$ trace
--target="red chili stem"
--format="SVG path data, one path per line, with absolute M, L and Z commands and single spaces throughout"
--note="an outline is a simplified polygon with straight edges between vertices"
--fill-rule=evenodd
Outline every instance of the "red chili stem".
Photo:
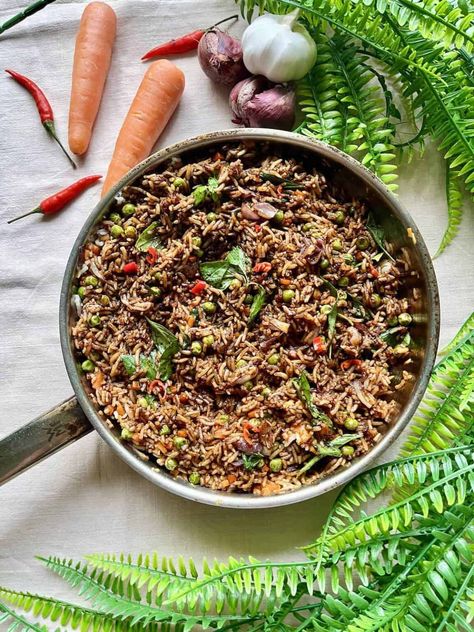
M 91 175 L 83 178 L 43 200 L 36 208 L 29 212 L 8 221 L 7 223 L 10 224 L 18 220 L 35 213 L 49 214 L 53 214 L 61 210 L 69 203 L 79 196 L 83 191 L 102 178 L 102 175 Z
M 188 52 L 197 49 L 200 40 L 207 31 L 227 21 L 238 19 L 238 15 L 233 15 L 218 22 L 205 30 L 199 29 L 184 35 L 178 38 L 172 39 L 148 51 L 141 59 L 143 60 L 147 60 L 157 56 L 178 54 Z
M 46 96 L 40 87 L 30 79 L 25 76 L 10 69 L 4 70 L 18 83 L 28 91 L 33 98 L 37 107 L 41 122 L 50 136 L 57 142 L 75 170 L 76 165 L 60 141 L 56 134 L 54 123 L 54 116 L 52 108 Z

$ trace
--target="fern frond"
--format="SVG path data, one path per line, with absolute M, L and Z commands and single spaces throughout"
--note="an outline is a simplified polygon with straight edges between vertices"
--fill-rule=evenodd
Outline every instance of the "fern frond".
M 71 560 L 64 560 L 56 557 L 40 558 L 47 567 L 62 577 L 73 587 L 79 589 L 79 594 L 92 603 L 93 607 L 108 615 L 112 615 L 119 621 L 130 621 L 130 625 L 140 624 L 146 627 L 155 623 L 169 623 L 180 626 L 186 632 L 195 626 L 200 625 L 205 628 L 210 626 L 219 629 L 231 621 L 238 623 L 243 621 L 250 622 L 259 618 L 259 615 L 251 616 L 227 614 L 223 615 L 213 614 L 201 614 L 199 600 L 197 599 L 190 614 L 159 606 L 154 606 L 149 595 L 147 603 L 140 602 L 138 596 L 132 598 L 125 596 L 126 592 L 119 579 L 107 574 L 99 573 L 94 569 L 89 575 L 87 565 L 76 564 Z
M 46 626 L 35 624 L 29 621 L 19 614 L 1 602 L 0 603 L 0 624 L 8 625 L 5 632 L 48 632 Z
M 470 588 L 474 587 L 474 566 L 471 566 L 466 575 L 464 580 L 451 598 L 451 602 L 446 612 L 442 614 L 440 619 L 434 632 L 454 632 L 457 630 L 463 630 L 466 632 L 470 632 L 472 629 L 467 618 L 466 598 Z
M 144 630 L 141 626 L 133 626 L 133 628 L 125 622 L 117 620 L 110 616 L 85 607 L 76 605 L 71 603 L 35 594 L 7 589 L 2 587 L 0 591 L 0 598 L 16 607 L 20 608 L 26 612 L 32 612 L 35 617 L 40 617 L 54 622 L 58 622 L 63 626 L 69 626 L 74 630 L 80 628 L 81 632 L 90 629 L 108 632 L 124 632 Z
M 474 312 L 470 314 L 470 315 L 463 324 L 452 340 L 438 353 L 441 355 L 446 355 L 457 349 L 468 341 L 474 334 Z
M 453 240 L 458 233 L 463 214 L 463 197 L 460 182 L 447 163 L 446 168 L 446 192 L 448 215 L 448 224 L 434 258 L 438 257 Z

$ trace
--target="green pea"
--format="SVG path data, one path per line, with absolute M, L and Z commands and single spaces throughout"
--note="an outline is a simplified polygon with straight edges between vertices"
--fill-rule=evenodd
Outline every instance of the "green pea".
M 194 251 L 196 256 L 200 258 L 203 256 L 204 252 L 202 249 L 199 248 Z
M 324 270 L 328 269 L 328 268 L 330 264 L 329 260 L 325 258 L 324 258 L 320 261 L 319 268 L 320 266 L 320 270 L 324 271 Z
M 393 349 L 393 354 L 397 356 L 399 356 L 407 354 L 409 352 L 409 348 L 406 346 L 401 344 L 397 344 Z
M 345 419 L 344 426 L 347 430 L 355 430 L 358 428 L 359 424 L 357 420 L 353 418 L 349 417 Z
M 87 276 L 83 279 L 83 285 L 85 286 L 89 286 L 96 287 L 98 284 L 98 279 L 95 277 L 91 275 Z
M 86 360 L 82 362 L 81 367 L 84 372 L 90 372 L 94 371 L 95 367 L 95 364 L 90 360 Z
M 320 310 L 321 314 L 328 315 L 332 310 L 332 305 L 326 304 L 325 304 L 321 306 Z
M 288 303 L 292 301 L 295 295 L 295 293 L 293 290 L 289 289 L 282 291 L 282 298 L 284 302 Z
M 382 300 L 379 294 L 375 293 L 371 295 L 370 300 L 370 305 L 375 308 L 379 307 L 381 304 Z
M 202 340 L 203 343 L 205 347 L 212 347 L 215 341 L 215 339 L 213 335 L 206 335 Z
M 160 431 L 160 435 L 162 436 L 166 436 L 170 434 L 172 432 L 167 424 L 165 424 L 161 427 Z
M 192 354 L 196 356 L 201 354 L 202 352 L 202 344 L 198 341 L 193 341 L 191 345 L 191 350 Z
M 133 433 L 128 429 L 126 428 L 122 428 L 121 433 L 121 438 L 125 440 L 129 440 L 133 437 Z
M 269 387 L 264 387 L 261 392 L 261 395 L 265 398 L 269 397 L 270 396 L 272 391 L 271 390 Z
M 124 232 L 124 229 L 120 226 L 116 224 L 114 224 L 111 228 L 110 232 L 113 237 L 116 238 L 120 237 Z
M 283 222 L 285 215 L 283 211 L 282 210 L 278 210 L 280 211 L 277 211 L 273 219 L 276 223 L 280 224 Z
M 275 458 L 270 461 L 269 466 L 271 471 L 276 473 L 281 471 L 283 465 L 282 460 L 281 458 Z
M 129 216 L 133 215 L 136 211 L 136 207 L 134 204 L 128 203 L 121 208 L 122 212 L 125 216 Z
M 166 459 L 165 464 L 165 468 L 170 471 L 172 471 L 176 469 L 178 465 L 177 461 L 174 459 L 170 457 Z
M 161 281 L 162 279 L 162 272 L 158 271 L 157 271 L 153 273 L 153 278 L 158 281 Z
M 218 217 L 216 213 L 212 212 L 211 212 L 206 215 L 206 219 L 211 223 L 215 221 L 216 221 L 217 217 Z
M 202 307 L 203 311 L 207 314 L 214 314 L 216 311 L 217 307 L 215 303 L 207 301 L 209 302 L 203 302 Z
M 345 211 L 340 210 L 335 213 L 334 220 L 336 224 L 341 225 L 344 223 L 346 216 L 344 212 Z
M 247 294 L 245 297 L 244 302 L 246 304 L 251 304 L 253 301 L 253 296 L 251 294 Z
M 348 286 L 350 281 L 348 277 L 346 276 L 342 276 L 338 281 L 338 285 L 341 287 L 346 287 Z
M 160 288 L 156 286 L 151 286 L 149 289 L 150 293 L 154 296 L 158 298 L 161 296 L 162 292 Z
M 148 406 L 148 402 L 146 398 L 144 397 L 139 397 L 136 404 L 143 408 L 147 408 Z
M 85 297 L 86 291 L 85 287 L 79 287 L 77 291 L 78 296 L 82 299 Z
M 237 361 L 235 367 L 236 365 L 236 369 L 245 367 L 247 365 L 247 361 L 241 359 Z
M 220 414 L 217 419 L 219 423 L 220 423 L 224 424 L 229 422 L 230 420 L 230 416 L 226 414 Z
M 99 326 L 101 322 L 101 319 L 99 315 L 95 314 L 89 318 L 88 322 L 90 326 L 95 327 Z
M 364 236 L 360 237 L 356 240 L 356 247 L 360 250 L 365 250 L 370 247 L 370 242 L 368 238 Z
M 412 316 L 408 313 L 401 313 L 398 317 L 398 323 L 402 326 L 407 326 L 411 324 L 412 320 Z
M 250 379 L 243 384 L 243 386 L 244 388 L 249 391 L 253 389 L 253 383 Z
M 309 232 L 313 228 L 314 224 L 312 223 L 305 223 L 302 227 L 303 232 Z
M 342 455 L 348 457 L 352 456 L 353 455 L 355 451 L 354 447 L 350 446 L 351 445 L 346 445 L 341 448 Z
M 344 255 L 343 258 L 344 261 L 349 264 L 353 263 L 354 259 L 352 255 L 353 254 L 348 253 Z
M 178 177 L 174 179 L 172 183 L 174 187 L 178 189 L 181 188 L 185 188 L 187 183 L 186 184 L 186 180 L 180 177 Z
M 334 241 L 333 239 L 332 246 L 333 250 L 337 251 L 341 251 L 343 247 L 342 243 L 340 239 L 335 239 Z
M 279 363 L 280 359 L 280 358 L 279 354 L 273 354 L 267 359 L 267 363 L 270 365 L 276 365 Z
M 134 239 L 137 237 L 137 231 L 135 227 L 133 226 L 127 226 L 125 229 L 125 235 L 127 238 Z
M 389 318 L 388 321 L 387 320 L 389 326 L 394 326 L 398 324 L 398 318 L 395 316 L 393 316 Z
M 186 440 L 184 437 L 176 436 L 175 438 L 174 436 L 173 442 L 174 446 L 178 449 L 182 449 L 185 445 L 186 444 Z
M 108 306 L 110 303 L 110 299 L 107 295 L 103 295 L 100 297 L 100 301 L 101 305 L 106 306 Z
M 200 483 L 200 477 L 199 473 L 195 472 L 193 472 L 189 475 L 188 479 L 190 484 L 191 483 L 193 485 L 199 485 Z
M 192 238 L 192 245 L 198 248 L 202 245 L 202 238 L 198 236 Z
M 121 223 L 122 219 L 119 213 L 115 212 L 113 213 L 111 213 L 109 217 L 110 221 L 111 221 L 115 224 Z

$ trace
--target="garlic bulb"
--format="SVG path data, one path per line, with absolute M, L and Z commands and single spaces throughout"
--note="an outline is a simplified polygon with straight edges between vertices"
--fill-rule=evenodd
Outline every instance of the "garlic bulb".
M 316 44 L 304 26 L 296 22 L 300 11 L 296 10 L 288 14 L 282 15 L 264 14 L 256 19 L 245 30 L 242 40 L 243 58 L 245 66 L 251 73 L 264 76 L 273 82 L 280 83 L 300 79 L 311 69 L 316 60 Z

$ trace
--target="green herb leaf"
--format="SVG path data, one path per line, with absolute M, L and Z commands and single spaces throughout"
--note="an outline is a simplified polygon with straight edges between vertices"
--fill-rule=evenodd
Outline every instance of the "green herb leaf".
M 329 442 L 328 446 L 336 448 L 341 447 L 353 441 L 361 438 L 361 434 L 344 434 L 337 437 Z
M 399 337 L 400 332 L 406 328 L 399 326 L 395 326 L 388 329 L 384 332 L 379 335 L 380 339 L 385 342 L 390 346 L 394 346 L 398 343 Z
M 214 287 L 224 290 L 228 289 L 237 275 L 243 276 L 248 281 L 247 271 L 250 264 L 249 258 L 241 248 L 237 247 L 230 251 L 224 260 L 206 262 L 200 263 L 200 272 L 203 279 L 208 283 Z
M 327 314 L 328 334 L 328 338 L 331 343 L 336 333 L 336 326 L 338 314 L 338 304 L 337 304 L 339 293 L 338 289 L 330 282 L 324 279 L 324 286 L 328 288 L 331 294 L 335 299 L 335 301 L 331 308 L 331 311 Z
M 259 453 L 253 454 L 242 454 L 242 460 L 244 469 L 249 470 L 258 469 L 262 467 L 264 462 L 263 455 Z
M 158 351 L 161 355 L 158 365 L 158 369 L 161 379 L 165 380 L 169 379 L 172 374 L 173 369 L 172 364 L 172 360 L 175 354 L 179 352 L 180 346 L 178 339 L 166 327 L 147 318 L 147 321 L 151 328 L 153 341 Z
M 304 370 L 300 375 L 299 378 L 293 379 L 293 382 L 300 398 L 307 408 L 315 422 L 321 421 L 325 423 L 330 427 L 334 426 L 330 418 L 319 410 L 312 400 L 311 389 L 307 374 Z
M 140 365 L 142 369 L 146 371 L 146 377 L 151 380 L 156 379 L 157 373 L 156 356 L 156 352 L 151 352 L 150 356 L 140 355 Z
M 156 398 L 153 395 L 149 394 L 145 394 L 144 397 L 150 407 L 155 408 L 156 408 L 157 402 Z
M 219 184 L 218 180 L 214 177 L 210 177 L 207 185 L 199 185 L 194 188 L 192 193 L 194 200 L 195 205 L 199 206 L 209 199 L 216 203 L 219 201 L 219 195 L 217 191 Z
M 301 185 L 293 181 L 275 174 L 265 172 L 261 172 L 260 176 L 263 181 L 268 181 L 274 184 L 282 184 L 284 189 L 289 190 L 295 190 L 300 189 L 305 187 L 301 183 Z
M 248 322 L 249 326 L 253 322 L 260 312 L 263 307 L 265 303 L 265 299 L 266 295 L 265 291 L 263 287 L 259 286 L 257 293 L 254 297 L 251 305 L 249 315 Z
M 367 218 L 367 222 L 366 226 L 372 237 L 380 249 L 387 257 L 393 261 L 395 261 L 391 254 L 386 250 L 385 243 L 385 237 L 383 229 L 378 225 L 377 225 L 373 216 L 370 213 Z
M 139 235 L 135 244 L 135 248 L 140 251 L 145 252 L 151 247 L 158 249 L 164 248 L 159 238 L 155 234 L 159 225 L 159 222 L 153 222 Z
M 372 318 L 373 314 L 370 310 L 366 308 L 358 298 L 354 296 L 347 292 L 347 295 L 351 302 L 357 315 L 358 316 L 365 319 Z
M 133 375 L 136 371 L 137 370 L 136 366 L 135 357 L 131 355 L 122 355 L 121 358 L 124 368 L 128 375 Z

